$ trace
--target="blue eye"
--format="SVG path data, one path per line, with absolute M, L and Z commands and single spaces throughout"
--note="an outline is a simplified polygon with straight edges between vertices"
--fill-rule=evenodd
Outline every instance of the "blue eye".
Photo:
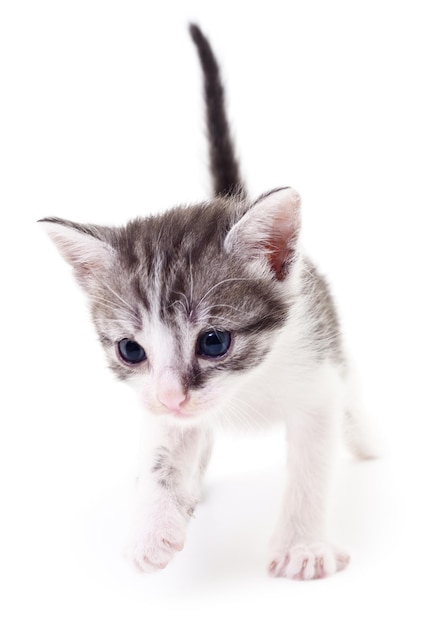
M 213 358 L 220 357 L 227 353 L 231 342 L 231 334 L 227 331 L 208 331 L 199 336 L 197 346 L 197 353 L 202 356 Z
M 136 342 L 132 340 L 128 339 L 122 339 L 118 344 L 118 350 L 121 357 L 127 364 L 137 364 L 143 362 L 146 358 L 146 354 L 143 348 Z

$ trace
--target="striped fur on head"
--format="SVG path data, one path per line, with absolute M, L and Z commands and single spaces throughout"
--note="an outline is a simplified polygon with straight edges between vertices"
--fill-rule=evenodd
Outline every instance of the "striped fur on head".
M 280 280 L 272 268 L 274 234 L 271 227 L 271 219 L 278 226 L 278 218 L 272 217 L 267 204 L 272 196 L 277 213 L 297 213 L 298 195 L 292 190 L 279 190 L 252 205 L 237 198 L 218 198 L 208 203 L 176 208 L 159 216 L 136 219 L 119 228 L 101 228 L 48 217 L 43 223 L 65 258 L 73 267 L 78 280 L 88 294 L 94 323 L 113 370 L 120 379 L 147 379 L 142 388 L 158 387 L 155 378 L 165 368 L 169 368 L 174 379 L 180 383 L 186 395 L 210 388 L 220 390 L 220 386 L 214 384 L 218 379 L 226 381 L 227 374 L 236 376 L 257 366 L 267 357 L 272 345 L 272 337 L 286 325 L 290 309 L 290 293 L 287 280 Z M 212 329 L 228 331 L 232 336 L 232 346 L 224 357 L 212 360 L 200 358 L 197 352 L 197 341 L 201 334 Z M 119 359 L 117 345 L 125 337 L 142 345 L 148 357 L 141 365 L 131 367 Z M 288 260 L 294 251 L 296 238 L 293 233 L 291 249 L 288 244 L 284 252 Z M 285 199 L 280 208 L 277 200 L 282 193 Z M 153 397 L 151 408 L 161 409 Z M 255 229 L 260 229 L 260 236 L 252 236 Z M 267 234 L 265 226 L 268 222 L 270 230 Z
M 130 381 L 138 390 L 147 408 L 154 413 L 167 413 L 167 403 L 160 398 L 175 397 L 178 406 L 186 402 L 191 413 L 209 413 L 224 403 L 239 380 L 268 360 L 278 336 L 289 327 L 296 328 L 294 310 L 299 311 L 298 300 L 314 304 L 303 344 L 310 346 L 313 337 L 312 354 L 337 353 L 338 333 L 334 312 L 324 281 L 310 269 L 306 274 L 298 247 L 300 224 L 300 198 L 293 189 L 279 188 L 261 196 L 254 202 L 249 201 L 242 181 L 226 116 L 223 86 L 218 65 L 209 43 L 197 26 L 191 24 L 190 31 L 203 69 L 211 170 L 215 195 L 211 201 L 191 206 L 179 206 L 159 216 L 136 219 L 119 228 L 79 224 L 58 218 L 47 218 L 41 221 L 66 261 L 72 265 L 78 282 L 88 295 L 94 324 L 113 371 L 121 379 Z M 231 342 L 226 353 L 217 358 L 203 358 L 197 343 L 205 332 L 230 332 Z M 125 338 L 142 346 L 147 358 L 133 365 L 125 363 L 119 347 Z

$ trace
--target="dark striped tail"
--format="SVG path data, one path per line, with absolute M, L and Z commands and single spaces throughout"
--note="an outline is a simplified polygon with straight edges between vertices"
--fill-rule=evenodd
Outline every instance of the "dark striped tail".
M 245 197 L 245 189 L 241 179 L 225 110 L 225 97 L 218 64 L 211 47 L 208 41 L 196 24 L 190 24 L 190 33 L 197 49 L 204 77 L 204 90 L 205 96 L 211 172 L 213 180 L 214 196 L 232 196 Z

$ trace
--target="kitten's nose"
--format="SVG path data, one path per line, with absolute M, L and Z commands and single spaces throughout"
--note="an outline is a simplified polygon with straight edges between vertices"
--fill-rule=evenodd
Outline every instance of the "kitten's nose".
M 172 411 L 178 411 L 186 403 L 187 395 L 183 387 L 178 380 L 171 368 L 166 368 L 160 375 L 158 382 L 157 395 L 158 401 L 167 408 Z
M 185 403 L 186 399 L 186 395 L 181 388 L 171 387 L 161 388 L 158 391 L 158 401 L 170 410 L 175 411 L 180 409 Z

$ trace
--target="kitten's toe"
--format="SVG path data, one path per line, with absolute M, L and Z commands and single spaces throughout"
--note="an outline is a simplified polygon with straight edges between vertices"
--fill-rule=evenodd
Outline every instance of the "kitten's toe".
M 164 545 L 166 545 L 169 550 L 182 551 L 184 547 L 184 543 L 182 542 L 169 541 L 169 540 L 164 538 L 162 541 L 163 541 Z
M 153 512 L 145 519 L 138 518 L 135 522 L 126 550 L 126 557 L 139 570 L 146 573 L 151 573 L 165 568 L 178 552 L 183 550 L 186 532 L 186 520 L 181 514 L 173 509 L 171 516 L 161 516 L 159 511 Z
M 165 568 L 168 564 L 169 560 L 158 558 L 156 557 L 153 561 L 143 553 L 139 553 L 138 551 L 129 559 L 138 571 L 142 573 L 152 573 Z
M 285 551 L 279 552 L 272 560 L 269 567 L 269 574 L 275 577 L 284 577 L 296 580 L 309 580 L 327 577 L 345 568 L 349 562 L 349 556 L 344 552 L 328 544 L 320 543 L 319 544 L 303 545 L 296 545 Z
M 184 545 L 183 541 L 175 541 L 162 538 L 156 541 L 154 537 L 147 536 L 135 542 L 126 549 L 126 558 L 133 563 L 138 570 L 145 573 L 152 573 L 166 568 L 177 552 L 181 551 Z

